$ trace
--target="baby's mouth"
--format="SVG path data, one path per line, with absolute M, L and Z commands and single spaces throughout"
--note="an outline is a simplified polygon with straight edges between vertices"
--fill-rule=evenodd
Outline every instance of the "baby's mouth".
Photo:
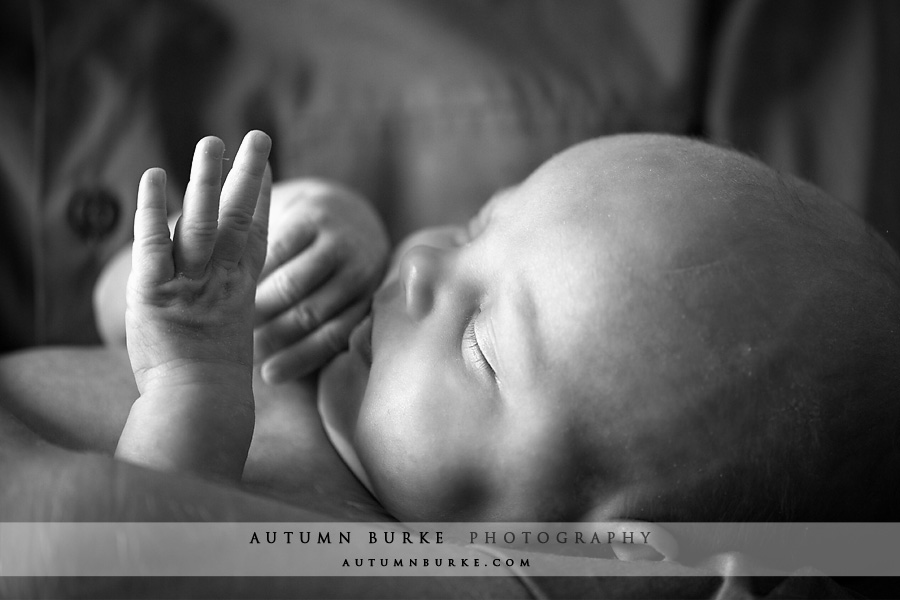
M 349 343 L 350 350 L 356 353 L 362 357 L 367 365 L 371 367 L 372 359 L 372 331 L 373 320 L 370 312 L 351 332 Z

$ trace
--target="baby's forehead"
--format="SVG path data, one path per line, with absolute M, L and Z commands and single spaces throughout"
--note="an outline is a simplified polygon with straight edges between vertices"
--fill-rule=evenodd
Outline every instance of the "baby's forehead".
M 549 338 L 548 345 L 557 349 L 554 356 L 569 385 L 591 384 L 598 370 L 580 370 L 580 365 L 608 352 L 613 339 L 639 356 L 649 353 L 642 340 L 666 340 L 666 324 L 685 317 L 686 302 L 730 302 L 734 299 L 716 291 L 740 288 L 742 276 L 765 267 L 772 251 L 762 247 L 764 241 L 776 240 L 777 252 L 790 251 L 795 218 L 767 224 L 766 212 L 773 196 L 774 173 L 742 156 L 693 141 L 654 136 L 622 136 L 583 143 L 551 160 L 520 186 L 495 198 L 496 210 L 502 217 L 496 225 L 520 228 L 521 260 L 529 262 L 527 282 L 540 314 L 550 324 L 537 334 Z M 711 320 L 725 318 L 727 312 L 709 310 Z M 694 298 L 684 281 L 693 281 Z
M 524 218 L 538 219 L 544 224 L 558 226 L 585 243 L 618 245 L 629 262 L 648 260 L 677 267 L 691 263 L 698 250 L 728 252 L 732 246 L 752 236 L 762 236 L 790 247 L 797 246 L 796 235 L 812 228 L 829 236 L 840 235 L 852 217 L 816 188 L 784 175 L 745 155 L 694 140 L 656 135 L 623 135 L 589 141 L 563 152 L 544 164 L 516 190 L 515 200 L 521 202 Z

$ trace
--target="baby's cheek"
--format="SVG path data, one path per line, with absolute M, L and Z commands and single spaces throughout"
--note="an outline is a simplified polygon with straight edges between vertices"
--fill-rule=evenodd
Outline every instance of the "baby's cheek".
M 381 477 L 374 485 L 377 497 L 388 511 L 400 520 L 439 521 L 467 521 L 479 520 L 479 516 L 486 514 L 492 504 L 492 495 L 476 470 L 461 468 L 449 473 L 447 469 L 415 470 L 409 469 L 395 471 L 392 478 Z
M 403 439 L 389 438 L 370 430 L 358 433 L 358 449 L 364 467 L 370 478 L 374 493 L 383 506 L 394 516 L 401 520 L 441 521 L 450 520 L 468 520 L 484 513 L 485 507 L 491 504 L 491 494 L 482 470 L 478 466 L 458 457 L 452 459 L 439 451 L 429 450 L 429 438 L 415 433 L 406 433 Z

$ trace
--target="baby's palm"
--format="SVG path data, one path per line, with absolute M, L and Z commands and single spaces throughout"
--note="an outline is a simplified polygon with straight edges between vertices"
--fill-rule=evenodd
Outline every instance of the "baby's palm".
M 180 379 L 194 383 L 206 376 L 214 383 L 227 384 L 230 375 L 248 377 L 252 363 L 252 317 L 256 283 L 265 260 L 270 178 L 266 164 L 270 145 L 269 138 L 260 132 L 251 132 L 245 137 L 225 184 L 221 186 L 223 144 L 216 138 L 206 138 L 197 145 L 182 215 L 175 229 L 174 239 L 170 239 L 166 216 L 165 175 L 160 169 L 149 170 L 141 181 L 135 227 L 132 268 L 128 286 L 126 327 L 129 353 L 138 386 L 143 393 L 155 384 L 177 385 Z

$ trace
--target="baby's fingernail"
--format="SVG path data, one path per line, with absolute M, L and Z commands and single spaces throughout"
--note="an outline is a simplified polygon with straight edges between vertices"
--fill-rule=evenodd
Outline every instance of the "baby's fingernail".
M 282 379 L 281 375 L 278 371 L 267 364 L 263 364 L 261 371 L 261 375 L 264 382 L 270 385 L 275 385 L 281 383 Z
M 216 159 L 222 159 L 224 152 L 224 144 L 220 138 L 213 136 L 207 136 L 198 143 L 198 146 L 202 146 L 204 153 L 211 156 Z
M 156 185 L 165 186 L 167 176 L 165 170 L 161 168 L 155 167 L 156 168 L 151 168 L 144 172 L 144 177 L 146 182 Z
M 251 137 L 255 149 L 260 152 L 268 152 L 271 147 L 271 140 L 268 135 L 261 131 L 255 130 L 248 133 L 248 137 Z

